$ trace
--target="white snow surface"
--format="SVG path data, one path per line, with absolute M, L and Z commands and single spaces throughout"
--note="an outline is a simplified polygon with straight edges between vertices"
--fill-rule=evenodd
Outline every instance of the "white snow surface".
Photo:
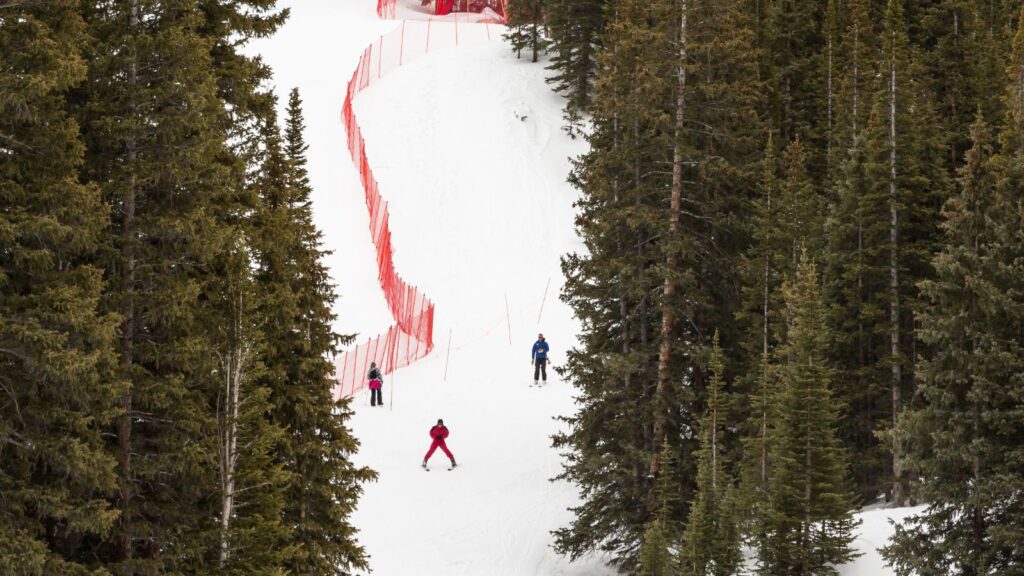
M 585 152 L 585 142 L 570 139 L 561 129 L 561 101 L 546 85 L 544 67 L 516 59 L 502 41 L 437 51 L 395 70 L 356 97 L 355 110 L 366 141 L 368 156 L 390 210 L 396 268 L 405 279 L 423 290 L 436 304 L 434 353 L 385 379 L 385 407 L 370 407 L 365 392 L 354 400 L 353 430 L 363 444 L 355 460 L 380 472 L 380 481 L 367 485 L 353 520 L 375 573 L 389 576 L 568 575 L 609 576 L 615 573 L 597 555 L 572 563 L 552 550 L 550 530 L 567 525 L 579 494 L 572 485 L 549 481 L 560 471 L 561 457 L 550 445 L 550 436 L 563 426 L 554 417 L 573 413 L 573 389 L 549 368 L 547 386 L 533 388 L 528 352 L 539 331 L 545 333 L 556 366 L 575 343 L 580 324 L 558 297 L 562 285 L 559 256 L 583 248 L 573 229 L 575 191 L 566 183 L 571 158 Z M 304 99 L 315 218 L 333 255 L 327 260 L 341 296 L 335 307 L 340 332 L 374 336 L 393 323 L 380 290 L 363 193 L 349 158 L 339 114 L 346 83 L 364 47 L 398 23 L 378 21 L 372 0 L 290 2 L 293 16 L 277 35 L 252 46 L 273 67 L 282 109 L 290 87 L 299 86 Z M 844 576 L 890 575 L 875 550 L 890 537 L 889 517 L 905 517 L 907 510 L 864 511 L 856 546 L 865 554 L 839 571 Z M 441 451 L 434 453 L 429 473 L 418 466 L 430 442 L 427 431 L 441 417 L 452 432 L 447 442 L 460 465 L 451 472 Z

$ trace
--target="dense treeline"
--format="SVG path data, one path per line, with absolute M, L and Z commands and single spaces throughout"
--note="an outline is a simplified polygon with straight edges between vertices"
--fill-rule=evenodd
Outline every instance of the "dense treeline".
M 1024 571 L 1020 526 L 1024 525 L 1024 448 L 1021 256 L 1024 225 L 1024 84 L 1024 32 L 1020 31 L 1021 2 L 945 0 L 599 0 L 585 2 L 512 0 L 510 37 L 517 50 L 548 50 L 553 88 L 566 96 L 568 128 L 575 133 L 585 119 L 590 152 L 577 159 L 570 179 L 581 192 L 577 227 L 588 250 L 564 256 L 565 299 L 584 323 L 580 343 L 561 370 L 581 391 L 578 408 L 554 443 L 567 456 L 562 477 L 580 484 L 583 498 L 572 523 L 556 532 L 556 548 L 574 557 L 601 549 L 630 574 L 736 574 L 739 541 L 754 549 L 758 574 L 829 574 L 849 556 L 857 506 L 884 501 L 896 506 L 923 502 L 927 510 L 902 525 L 884 554 L 900 574 L 992 574 Z
M 312 224 L 300 98 L 292 91 L 284 133 L 278 126 L 267 66 L 240 51 L 248 40 L 272 34 L 288 16 L 270 0 L 128 1 L 115 3 L 14 1 L 0 5 L 0 432 L 0 572 L 6 574 L 346 574 L 368 562 L 347 519 L 372 471 L 350 463 L 358 444 L 346 426 L 349 404 L 332 400 L 329 357 L 346 338 L 332 332 L 334 291 L 323 262 L 320 234 Z

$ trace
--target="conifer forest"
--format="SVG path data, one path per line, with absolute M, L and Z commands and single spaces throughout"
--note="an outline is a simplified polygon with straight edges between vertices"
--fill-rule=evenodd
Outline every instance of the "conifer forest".
M 584 496 L 571 522 L 556 533 L 555 548 L 574 557 L 603 550 L 628 574 L 726 575 L 740 573 L 742 545 L 749 548 L 757 575 L 825 575 L 850 558 L 856 511 L 865 506 L 923 505 L 882 551 L 898 575 L 1024 575 L 1024 100 L 1024 35 L 1021 2 L 1000 0 L 510 0 L 508 40 L 521 59 L 547 52 L 551 87 L 566 97 L 566 128 L 591 144 L 568 177 L 581 194 L 576 225 L 587 249 L 562 258 L 566 287 L 561 296 L 582 320 L 581 345 L 572 351 L 562 372 L 578 389 L 577 412 L 553 444 L 566 454 L 561 477 L 579 483 Z
M 561 297 L 581 323 L 577 344 L 556 367 L 577 397 L 550 446 L 563 458 L 555 479 L 577 485 L 582 499 L 549 539 L 554 550 L 573 560 L 600 553 L 621 573 L 636 576 L 828 576 L 856 557 L 857 512 L 867 507 L 918 507 L 881 551 L 898 576 L 1024 576 L 1024 2 L 1017 0 L 507 0 L 505 41 L 524 66 L 546 67 L 549 88 L 564 99 L 563 131 L 589 145 L 566 176 L 578 194 L 575 227 L 584 248 L 561 256 Z M 275 0 L 0 0 L 0 576 L 365 575 L 373 566 L 351 517 L 376 471 L 353 460 L 362 443 L 351 428 L 352 398 L 334 399 L 333 358 L 355 337 L 335 330 L 337 289 L 313 214 L 303 101 L 298 89 L 278 103 L 270 68 L 246 47 L 283 27 L 290 11 Z
M 277 119 L 266 66 L 241 51 L 248 40 L 272 34 L 288 15 L 271 0 L 126 1 L 13 0 L 0 7 L 0 575 L 346 574 L 367 564 L 348 517 L 372 471 L 351 464 L 359 444 L 346 425 L 350 401 L 333 402 L 330 354 L 349 337 L 332 331 L 334 291 L 324 267 L 320 233 L 312 226 L 301 97 L 293 90 L 284 119 Z

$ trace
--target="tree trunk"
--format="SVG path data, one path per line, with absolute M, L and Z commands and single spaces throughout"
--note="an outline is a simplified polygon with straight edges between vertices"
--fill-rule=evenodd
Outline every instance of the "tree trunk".
M 674 134 L 672 177 L 669 218 L 669 232 L 667 240 L 666 273 L 663 290 L 661 340 L 659 353 L 655 399 L 655 409 L 654 430 L 652 443 L 655 448 L 661 446 L 665 435 L 666 417 L 666 396 L 671 376 L 670 370 L 671 342 L 675 319 L 672 300 L 676 290 L 676 282 L 675 275 L 679 267 L 678 259 L 673 244 L 678 237 L 681 208 L 683 151 L 682 146 L 683 129 L 686 115 L 686 99 L 687 71 L 686 67 L 687 47 L 687 0 L 682 0 L 680 12 L 679 49 L 677 71 L 677 87 Z M 655 450 L 651 461 L 650 470 L 652 475 L 657 474 L 660 468 L 659 452 Z
M 906 498 L 902 466 L 903 453 L 898 424 L 899 413 L 901 409 L 901 389 L 900 328 L 899 280 L 898 259 L 899 253 L 897 187 L 896 104 L 896 78 L 895 49 L 890 56 L 890 80 L 889 84 L 890 110 L 889 142 L 890 148 L 890 179 L 889 183 L 890 209 L 890 328 L 892 423 L 892 435 L 893 503 L 897 506 L 902 506 L 905 502 Z
M 249 347 L 242 329 L 243 315 L 243 299 L 240 287 L 239 292 L 233 296 L 232 332 L 230 340 L 228 353 L 222 357 L 222 367 L 225 383 L 225 405 L 223 409 L 221 436 L 221 459 L 220 463 L 222 500 L 219 563 L 220 568 L 231 558 L 230 540 L 230 525 L 235 507 L 235 472 L 238 459 L 237 445 L 240 402 L 240 389 L 244 379 L 244 372 L 248 361 Z

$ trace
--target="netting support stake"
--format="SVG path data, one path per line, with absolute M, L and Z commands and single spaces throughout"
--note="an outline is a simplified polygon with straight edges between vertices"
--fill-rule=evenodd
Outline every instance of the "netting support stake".
M 443 381 L 447 382 L 446 381 L 449 362 L 451 347 L 452 329 L 450 328 L 448 343 L 448 348 L 447 348 L 445 365 L 444 376 Z
M 547 281 L 541 303 L 537 322 L 540 323 L 541 317 L 546 299 L 546 295 L 550 284 L 550 276 Z
M 512 345 L 511 332 L 510 317 L 508 300 L 507 295 L 507 291 L 505 294 L 506 313 L 508 330 L 509 344 Z
M 428 25 L 426 38 L 426 42 L 425 53 L 429 53 L 430 36 L 432 20 L 432 16 L 431 18 L 428 18 Z
M 402 22 L 401 33 L 400 45 L 400 49 L 399 66 L 403 65 L 404 47 L 404 31 L 406 22 L 403 18 Z

